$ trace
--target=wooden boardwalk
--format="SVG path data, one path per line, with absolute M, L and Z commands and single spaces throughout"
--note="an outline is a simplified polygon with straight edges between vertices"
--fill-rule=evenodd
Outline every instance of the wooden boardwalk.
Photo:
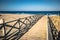
M 41 18 L 30 30 L 24 35 L 19 39 L 22 40 L 47 40 L 47 16 L 45 16 Z
M 29 29 L 27 33 L 24 34 L 19 40 L 53 40 L 53 36 L 56 36 L 57 39 L 58 33 L 57 36 L 56 36 L 56 33 L 55 32 L 57 32 L 55 31 L 57 29 L 58 32 L 57 33 L 60 31 L 60 16 L 49 16 L 49 18 L 48 18 L 48 16 L 46 15 L 41 18 L 41 19 L 39 18 L 39 20 L 37 21 L 37 23 L 32 26 L 32 28 L 30 30 Z M 5 20 L 6 23 L 7 21 L 11 21 L 11 20 L 17 19 L 17 18 L 24 18 L 29 16 L 33 16 L 33 15 L 28 15 L 26 16 L 26 15 L 14 15 L 14 16 L 13 15 L 11 16 L 11 14 L 8 14 L 8 15 L 5 14 L 5 15 L 4 14 L 2 18 Z M 16 21 L 11 23 L 8 23 L 9 25 L 13 26 Z M 10 32 L 9 34 L 14 32 L 14 31 L 18 29 L 15 29 Z M 0 34 L 4 32 L 2 31 L 4 29 L 0 30 Z M 8 30 L 12 29 L 9 27 L 9 29 L 6 29 L 8 33 Z M 49 18 L 51 19 L 50 22 L 48 21 Z M 0 24 L 2 22 L 2 20 L 0 20 Z M 29 19 L 30 17 L 28 19 L 33 22 L 32 20 Z M 17 24 L 15 26 L 20 26 Z M 24 21 L 25 19 L 22 20 L 20 21 Z M 50 30 L 53 29 L 53 31 Z M 34 19 L 34 17 L 32 19 Z M 32 25 L 33 23 L 31 23 Z M 9 40 L 11 40 L 10 38 Z M 53 28 L 56 28 L 56 29 Z M 20 23 L 20 24 L 22 24 Z M 50 24 L 52 24 L 50 25 Z M 55 24 L 53 25 L 53 24 Z M 52 33 L 54 33 L 52 34 Z M 25 22 L 24 22 L 25 23 Z M 28 22 L 29 23 L 29 22 Z M 1 26 L 1 25 L 0 25 Z M 23 26 L 24 26 L 24 25 Z M 2 34 L 3 35 L 3 34 Z M 1 35 L 0 35 L 1 36 Z

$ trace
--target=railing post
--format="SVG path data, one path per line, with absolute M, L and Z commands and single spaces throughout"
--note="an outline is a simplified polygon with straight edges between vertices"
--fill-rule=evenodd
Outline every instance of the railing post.
M 3 22 L 4 34 L 4 40 L 6 40 L 6 29 L 5 24 L 6 26 L 5 20 L 3 18 Z
M 27 20 L 29 19 L 25 18 L 26 20 L 26 28 L 25 26 L 26 30 L 26 32 L 27 32 L 29 28 L 28 25 L 29 27 Z
M 20 21 L 20 17 L 18 20 L 19 27 L 18 31 L 19 31 L 17 35 L 17 39 L 15 40 L 19 40 L 19 39 L 21 36 L 21 30 Z
M 19 33 L 17 34 L 20 34 L 20 28 L 21 30 L 20 22 L 20 18 L 18 19 L 19 27 Z

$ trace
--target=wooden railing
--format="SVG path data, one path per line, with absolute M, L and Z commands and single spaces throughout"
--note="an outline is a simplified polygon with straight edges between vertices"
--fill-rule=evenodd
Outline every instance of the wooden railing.
M 49 40 L 57 40 L 58 36 L 58 32 L 54 24 L 50 18 L 49 16 L 48 19 L 49 27 L 48 25 L 49 35 L 48 33 L 49 37 L 48 35 Z M 49 29 L 50 29 L 50 30 L 49 31 Z
M 4 33 L 3 34 L 4 34 L 4 36 L 0 36 L 0 39 L 2 39 L 2 40 L 19 40 L 43 15 L 35 15 L 35 16 L 29 16 L 29 17 L 25 17 L 25 18 L 19 18 L 20 19 L 12 20 L 13 21 L 5 22 L 5 20 L 3 19 L 3 23 L 2 24 L 0 24 L 0 30 L 3 28 L 4 29 Z M 15 22 L 14 25 L 9 25 L 8 23 L 12 23 L 12 22 Z M 10 30 L 8 30 L 8 32 L 6 32 L 7 30 L 6 27 L 12 28 Z M 18 27 L 16 27 L 17 22 L 19 26 Z M 18 29 L 16 31 L 12 31 L 13 29 L 15 30 L 15 29 Z M 23 26 L 24 24 L 25 26 Z M 12 33 L 10 33 L 12 31 Z M 24 20 L 23 19 L 24 19 Z M 23 21 L 22 20 L 23 20 Z M 16 22 L 15 21 L 16 21 Z M 10 33 L 10 34 L 9 33 Z

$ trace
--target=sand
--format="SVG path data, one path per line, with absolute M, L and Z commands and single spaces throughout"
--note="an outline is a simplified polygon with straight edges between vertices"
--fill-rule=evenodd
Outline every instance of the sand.
M 1 18 L 5 20 L 5 22 L 11 21 L 19 18 L 23 18 L 29 16 L 33 16 L 35 14 L 0 14 L 1 15 L 3 16 L 0 16 L 0 20 Z
M 51 19 L 55 26 L 59 33 L 60 29 L 60 16 L 50 16 Z

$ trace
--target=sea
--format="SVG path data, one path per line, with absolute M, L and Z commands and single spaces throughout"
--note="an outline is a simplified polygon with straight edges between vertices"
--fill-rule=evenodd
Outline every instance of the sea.
M 48 15 L 46 14 L 51 15 L 51 14 L 54 15 L 60 15 L 60 11 L 0 11 L 0 14 L 41 14 Z

